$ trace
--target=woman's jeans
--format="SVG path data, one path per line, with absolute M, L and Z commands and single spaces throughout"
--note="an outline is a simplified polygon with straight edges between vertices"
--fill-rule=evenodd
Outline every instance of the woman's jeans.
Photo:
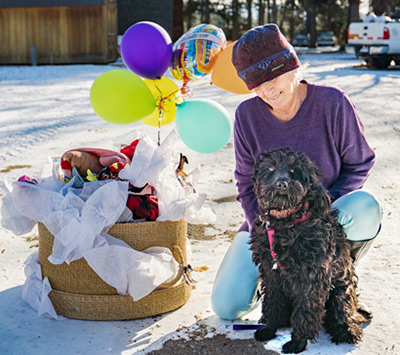
M 253 263 L 251 250 L 249 249 L 250 235 L 248 231 L 241 231 L 236 236 L 228 250 L 222 262 L 216 277 L 212 293 L 212 306 L 215 313 L 221 318 L 231 320 L 238 318 L 251 310 L 256 304 L 257 297 L 256 292 L 258 282 L 259 274 L 257 266 Z M 382 210 L 381 206 L 375 197 L 369 192 L 365 190 L 356 190 L 341 197 L 334 202 L 332 207 L 338 210 L 339 214 L 338 218 L 348 239 L 356 244 L 361 244 L 372 240 L 378 234 L 382 217 Z

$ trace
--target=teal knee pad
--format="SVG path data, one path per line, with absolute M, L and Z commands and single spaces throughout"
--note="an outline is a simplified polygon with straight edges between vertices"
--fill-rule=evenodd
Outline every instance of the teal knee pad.
M 348 240 L 353 241 L 364 241 L 369 240 L 375 237 L 379 230 L 383 212 L 380 203 L 373 194 L 365 190 L 356 190 L 341 197 L 334 202 L 332 206 L 335 209 L 339 211 L 338 219 L 343 228 Z
M 255 293 L 257 287 L 259 274 L 257 266 L 252 262 L 252 253 L 249 248 L 250 234 L 247 232 L 239 232 L 227 252 L 221 264 L 214 283 L 212 294 L 212 307 L 215 313 L 221 318 L 231 320 L 238 318 L 252 309 L 255 302 Z

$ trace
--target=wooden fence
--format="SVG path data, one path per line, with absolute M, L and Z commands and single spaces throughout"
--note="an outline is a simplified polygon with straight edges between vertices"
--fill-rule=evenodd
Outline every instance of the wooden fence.
M 114 61 L 118 58 L 117 21 L 117 7 L 116 0 L 0 0 L 0 64 L 60 64 L 93 63 L 105 63 Z

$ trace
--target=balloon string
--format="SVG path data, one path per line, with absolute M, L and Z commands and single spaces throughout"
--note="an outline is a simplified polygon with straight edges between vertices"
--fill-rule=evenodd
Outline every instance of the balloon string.
M 160 94 L 157 106 L 159 109 L 161 115 L 161 111 L 170 112 L 166 110 L 165 105 L 165 101 L 176 95 L 180 90 L 178 89 L 174 91 L 168 95 L 164 97 L 162 97 L 162 92 L 157 86 L 157 84 L 155 84 L 156 89 L 158 90 Z
M 193 84 L 193 87 L 198 87 L 206 85 L 210 85 L 211 84 L 212 86 L 212 81 L 208 82 L 200 83 Z
M 179 91 L 179 89 L 172 92 L 172 93 L 165 97 L 162 96 L 162 92 L 155 81 L 155 88 L 158 90 L 160 99 L 157 105 L 159 113 L 158 122 L 158 141 L 157 143 L 159 147 L 161 144 L 161 123 L 163 116 L 164 118 L 163 112 L 168 112 L 165 108 L 165 101 L 170 99 L 170 97 L 175 96 Z
M 160 108 L 159 109 L 158 129 L 158 146 L 162 145 L 161 144 L 161 119 L 162 113 Z
M 155 81 L 155 86 L 158 91 L 159 91 L 160 95 L 160 100 L 158 104 L 159 115 L 158 120 L 158 141 L 157 143 L 159 147 L 161 144 L 161 124 L 162 114 L 162 110 L 164 106 L 164 100 L 162 96 L 162 92 L 158 87 L 156 82 Z

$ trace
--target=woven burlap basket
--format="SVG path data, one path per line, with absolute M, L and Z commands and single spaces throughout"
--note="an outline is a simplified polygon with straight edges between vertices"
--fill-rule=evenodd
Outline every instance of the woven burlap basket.
M 43 224 L 39 223 L 38 227 L 39 233 L 39 259 L 42 270 L 42 277 L 48 277 L 53 290 L 48 294 L 58 314 L 71 318 L 87 320 L 122 320 L 142 318 L 168 312 L 180 307 L 186 303 L 191 293 L 191 287 L 183 281 L 183 268 L 179 266 L 179 271 L 174 280 L 164 284 L 155 291 L 135 303 L 130 295 L 119 295 L 116 289 L 106 283 L 92 270 L 84 259 L 80 259 L 67 264 L 55 265 L 48 262 L 48 257 L 52 252 L 54 237 Z M 153 246 L 169 247 L 179 265 L 187 265 L 186 237 L 187 231 L 187 223 L 183 220 L 177 222 L 168 221 L 162 222 L 117 223 L 109 230 L 109 234 L 124 241 L 136 250 L 141 251 Z

